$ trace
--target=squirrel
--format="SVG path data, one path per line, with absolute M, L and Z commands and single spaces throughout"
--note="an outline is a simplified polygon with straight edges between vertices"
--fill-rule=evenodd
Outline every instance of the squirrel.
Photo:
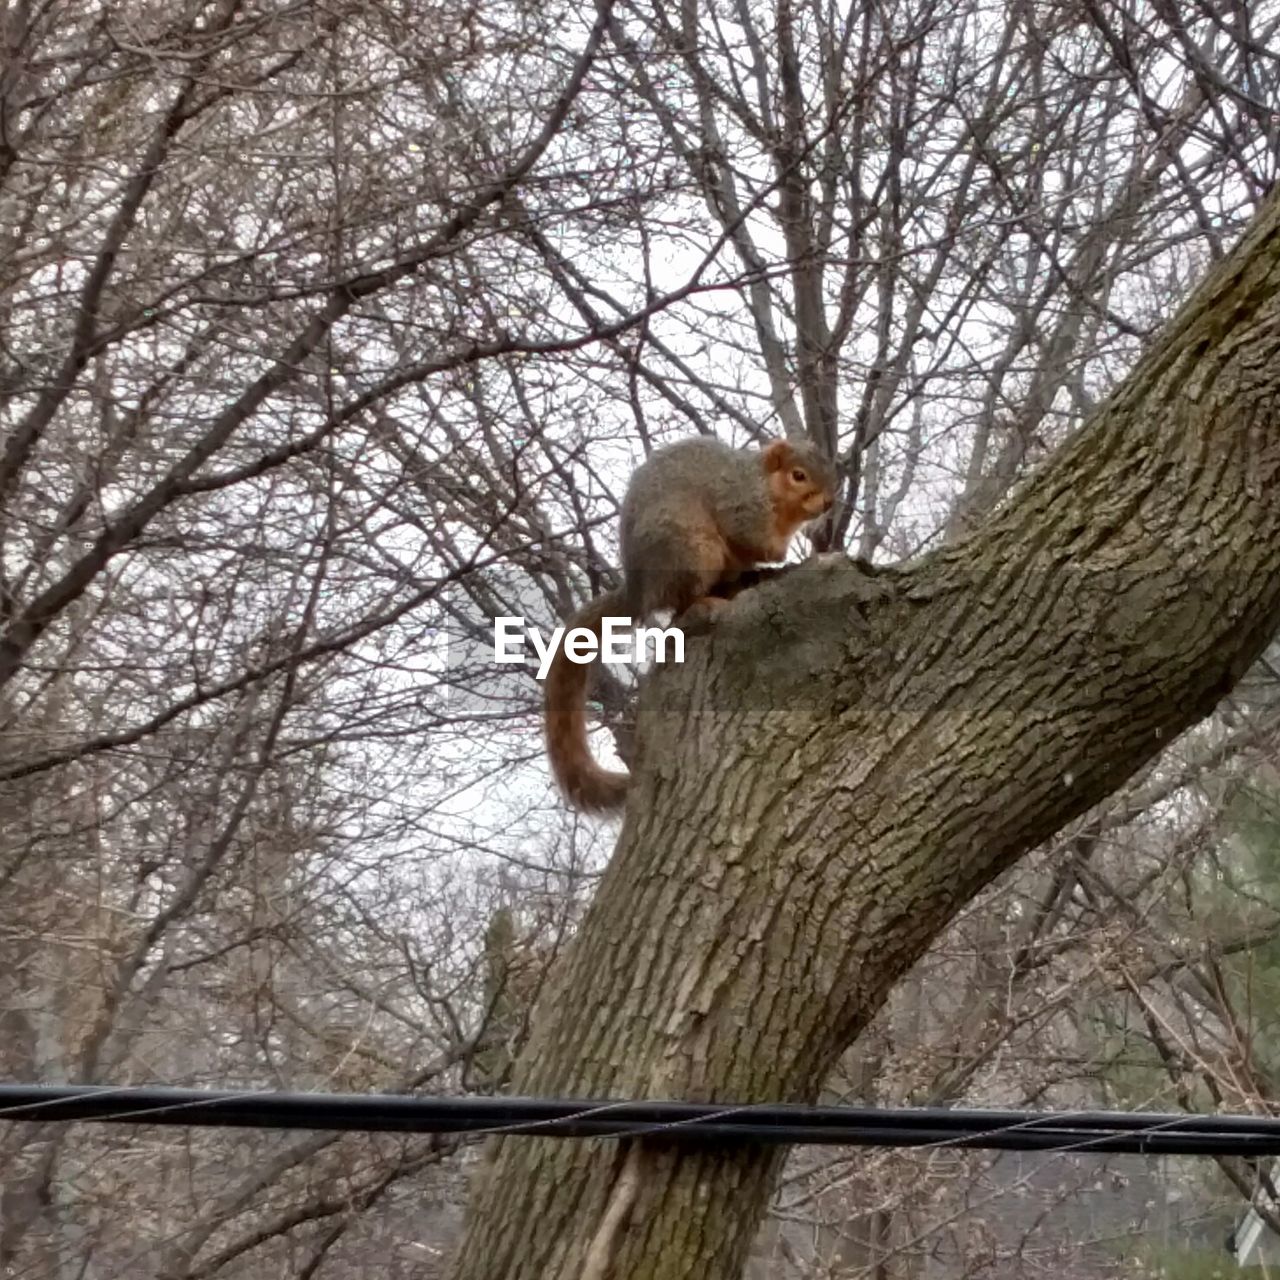
M 759 564 L 781 562 L 797 529 L 832 508 L 838 481 L 834 465 L 812 445 L 792 440 L 774 440 L 762 449 L 738 449 L 711 438 L 693 438 L 657 450 L 633 473 L 621 509 L 620 535 L 623 587 L 599 596 L 575 614 L 565 629 L 587 628 L 600 640 L 604 617 L 629 617 L 635 625 L 667 608 L 678 617 L 695 604 L 719 605 L 725 601 L 710 594 Z M 545 723 L 547 752 L 552 772 L 565 798 L 582 811 L 604 813 L 623 806 L 631 775 L 602 769 L 591 756 L 587 739 L 585 708 L 589 666 L 568 660 L 563 643 L 554 655 L 545 683 Z

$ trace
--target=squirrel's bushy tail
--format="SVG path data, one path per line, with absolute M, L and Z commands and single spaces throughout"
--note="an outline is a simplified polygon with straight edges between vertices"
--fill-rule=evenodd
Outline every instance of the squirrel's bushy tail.
M 553 774 L 563 793 L 575 807 L 588 812 L 609 812 L 623 807 L 630 775 L 604 769 L 597 764 L 590 752 L 587 736 L 585 700 L 591 665 L 569 661 L 562 642 L 554 657 L 545 682 L 545 719 L 547 752 Z M 575 627 L 590 629 L 600 640 L 604 616 L 619 616 L 625 607 L 621 592 L 609 592 L 597 598 L 578 612 L 566 626 L 565 636 Z

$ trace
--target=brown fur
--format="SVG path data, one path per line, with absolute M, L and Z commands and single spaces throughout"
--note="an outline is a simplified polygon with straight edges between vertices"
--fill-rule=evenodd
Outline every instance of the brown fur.
M 832 465 L 809 445 L 777 439 L 762 450 L 736 450 L 718 441 L 698 437 L 656 452 L 633 475 L 622 509 L 621 540 L 624 588 L 601 596 L 579 611 L 566 626 L 590 628 L 599 640 L 604 616 L 629 616 L 635 625 L 668 608 L 678 616 L 697 603 L 724 603 L 710 594 L 757 564 L 783 560 L 795 531 L 831 507 L 838 479 Z M 583 811 L 606 812 L 622 807 L 630 775 L 601 769 L 589 753 L 584 705 L 590 667 L 568 660 L 562 643 L 551 663 L 545 689 L 547 751 L 553 774 L 566 798 Z
M 604 769 L 596 763 L 589 750 L 584 706 L 591 667 L 567 660 L 562 645 L 553 658 L 545 683 L 546 745 L 551 768 L 566 798 L 577 808 L 586 812 L 608 812 L 621 807 L 624 802 L 629 778 L 627 774 Z M 566 626 L 566 633 L 577 626 L 591 629 L 599 641 L 603 618 L 616 609 L 621 617 L 625 604 L 622 592 L 612 592 L 598 597 L 573 616 Z

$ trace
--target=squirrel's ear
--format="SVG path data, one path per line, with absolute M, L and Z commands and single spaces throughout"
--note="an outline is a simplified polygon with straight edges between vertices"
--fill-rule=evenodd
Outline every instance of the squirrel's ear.
M 787 465 L 790 454 L 790 447 L 785 440 L 774 440 L 763 450 L 762 457 L 763 466 L 766 473 L 780 470 Z

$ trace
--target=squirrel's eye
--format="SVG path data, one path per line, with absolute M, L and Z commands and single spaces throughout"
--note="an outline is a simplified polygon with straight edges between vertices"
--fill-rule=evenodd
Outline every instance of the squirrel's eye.
M 805 471 L 800 468 L 794 468 L 790 476 L 794 482 L 798 484 L 802 484 L 806 482 L 808 477 Z

